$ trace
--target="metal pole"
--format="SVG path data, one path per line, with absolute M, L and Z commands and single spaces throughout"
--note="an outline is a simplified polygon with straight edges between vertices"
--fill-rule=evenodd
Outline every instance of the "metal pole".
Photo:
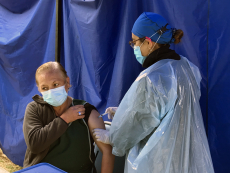
M 62 11 L 61 6 L 61 0 L 56 0 L 56 25 L 55 40 L 55 60 L 56 62 L 60 62 L 60 50 L 61 46 L 60 48 L 61 44 L 61 9 Z

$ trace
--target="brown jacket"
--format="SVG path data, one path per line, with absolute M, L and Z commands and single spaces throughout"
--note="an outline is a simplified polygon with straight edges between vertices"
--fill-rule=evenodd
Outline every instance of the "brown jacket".
M 47 154 L 49 150 L 49 146 L 59 138 L 68 128 L 68 124 L 64 120 L 59 117 L 56 117 L 53 107 L 43 100 L 42 96 L 36 95 L 33 98 L 34 101 L 30 102 L 27 106 L 25 113 L 24 121 L 23 126 L 23 130 L 25 141 L 27 145 L 27 148 L 24 160 L 23 167 L 28 167 L 36 164 L 40 162 Z M 85 110 L 85 121 L 88 122 L 88 118 L 92 110 L 92 108 L 97 109 L 91 105 L 87 103 L 84 108 L 90 108 Z M 91 141 L 93 141 L 92 139 L 91 137 Z

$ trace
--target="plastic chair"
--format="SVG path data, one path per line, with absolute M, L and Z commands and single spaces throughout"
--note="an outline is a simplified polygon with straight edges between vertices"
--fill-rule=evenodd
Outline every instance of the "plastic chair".
M 46 163 L 40 163 L 38 164 L 37 164 L 27 168 L 14 172 L 15 173 L 68 173 L 50 164 Z

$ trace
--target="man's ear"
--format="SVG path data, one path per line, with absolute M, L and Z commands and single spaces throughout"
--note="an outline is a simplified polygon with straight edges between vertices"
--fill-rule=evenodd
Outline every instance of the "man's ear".
M 39 85 L 36 85 L 38 89 L 38 90 L 41 94 L 40 89 L 38 86 Z
M 70 78 L 68 76 L 66 79 L 68 87 L 69 89 L 71 87 L 70 80 Z

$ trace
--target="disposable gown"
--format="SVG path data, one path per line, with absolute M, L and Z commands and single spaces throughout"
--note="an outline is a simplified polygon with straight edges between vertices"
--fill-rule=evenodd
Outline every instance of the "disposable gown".
M 113 154 L 117 156 L 122 156 L 126 154 L 125 173 L 212 173 L 214 172 L 208 144 L 204 128 L 202 116 L 199 103 L 200 94 L 200 86 L 201 76 L 198 68 L 184 57 L 181 56 L 181 60 L 173 60 L 167 59 L 159 61 L 145 70 L 139 75 L 126 94 L 120 104 L 115 114 L 110 130 L 110 141 L 113 148 Z

